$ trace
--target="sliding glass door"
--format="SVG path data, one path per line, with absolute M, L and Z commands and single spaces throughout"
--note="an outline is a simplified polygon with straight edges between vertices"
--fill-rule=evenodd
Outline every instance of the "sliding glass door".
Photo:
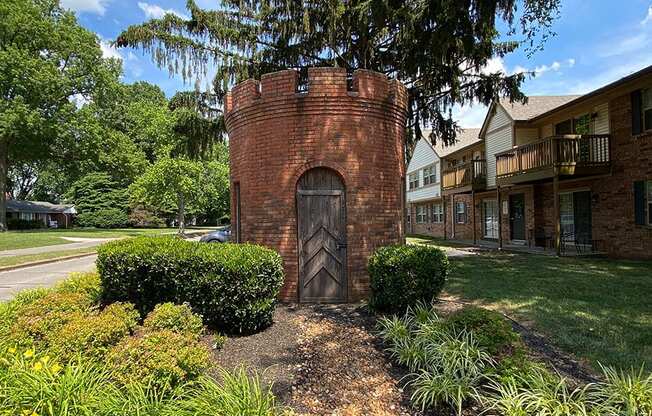
M 489 239 L 498 239 L 498 205 L 497 200 L 491 199 L 486 199 L 482 201 L 483 223 L 483 234 L 484 238 Z

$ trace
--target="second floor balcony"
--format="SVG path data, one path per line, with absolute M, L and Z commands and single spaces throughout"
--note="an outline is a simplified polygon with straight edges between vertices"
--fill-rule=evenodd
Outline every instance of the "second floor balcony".
M 559 135 L 545 138 L 541 140 L 516 147 L 507 151 L 496 154 L 496 180 L 499 185 L 538 181 L 555 177 L 585 176 L 610 173 L 611 169 L 610 135 Z
M 474 190 L 481 190 L 486 188 L 487 169 L 486 168 L 486 160 L 472 160 L 442 171 L 442 191 L 447 194 L 467 192 Z

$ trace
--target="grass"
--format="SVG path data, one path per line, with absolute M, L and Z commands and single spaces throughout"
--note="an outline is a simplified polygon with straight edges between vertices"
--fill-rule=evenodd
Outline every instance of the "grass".
M 477 255 L 450 258 L 453 270 L 445 288 L 446 294 L 464 300 L 475 302 L 506 313 L 544 335 L 555 345 L 597 369 L 599 363 L 621 368 L 638 367 L 645 363 L 652 363 L 652 311 L 650 300 L 652 292 L 652 262 L 589 258 L 557 257 L 528 254 L 501 253 L 491 250 Z M 445 247 L 450 245 L 448 241 L 419 239 L 409 238 L 412 243 L 427 243 Z
M 42 260 L 46 260 L 70 256 L 80 254 L 93 253 L 97 250 L 94 248 L 87 248 L 68 250 L 63 250 L 54 252 L 42 253 L 30 255 L 25 255 L 5 257 L 0 257 L 0 268 L 19 265 L 38 261 Z
M 114 238 L 145 235 L 150 235 L 174 233 L 178 230 L 174 228 L 144 229 L 116 229 L 108 230 L 87 228 L 89 229 L 55 229 L 24 231 L 11 231 L 0 234 L 0 251 L 70 243 L 72 242 L 61 238 L 64 237 L 101 238 Z

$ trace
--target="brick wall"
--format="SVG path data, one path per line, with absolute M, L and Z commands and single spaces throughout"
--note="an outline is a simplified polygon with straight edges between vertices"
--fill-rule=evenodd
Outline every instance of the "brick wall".
M 439 199 L 435 201 L 429 201 L 421 203 L 411 203 L 408 208 L 411 216 L 411 221 L 407 232 L 410 234 L 423 235 L 441 238 L 444 238 L 444 230 L 445 226 L 444 222 L 437 223 L 433 222 L 432 218 L 429 215 L 425 223 L 416 223 L 416 207 L 419 205 L 429 206 L 435 203 L 443 204 L 443 200 Z
M 236 86 L 226 98 L 225 109 L 230 148 L 231 181 L 240 183 L 240 196 L 242 241 L 265 245 L 278 251 L 283 256 L 286 280 L 280 297 L 286 301 L 295 301 L 298 297 L 297 227 L 295 194 L 297 181 L 304 172 L 315 167 L 327 167 L 339 173 L 346 187 L 347 247 L 347 274 L 349 301 L 365 298 L 368 292 L 367 258 L 377 247 L 404 241 L 403 216 L 403 193 L 405 169 L 403 154 L 407 99 L 406 89 L 398 82 L 388 80 L 384 75 L 368 71 L 355 71 L 352 91 L 347 91 L 346 71 L 338 68 L 311 68 L 308 75 L 309 85 L 307 93 L 296 94 L 297 72 L 290 70 L 264 75 L 260 81 L 248 80 Z M 232 194 L 232 210 L 237 205 Z

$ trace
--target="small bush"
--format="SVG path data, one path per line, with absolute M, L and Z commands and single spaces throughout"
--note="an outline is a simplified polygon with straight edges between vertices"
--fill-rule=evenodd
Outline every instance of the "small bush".
M 433 247 L 410 245 L 397 245 L 379 248 L 369 259 L 368 268 L 370 279 L 371 295 L 369 303 L 373 309 L 385 312 L 404 312 L 408 307 L 420 302 L 430 303 L 439 294 L 443 287 L 449 272 L 449 263 L 445 253 L 441 250 Z
M 129 220 L 127 215 L 123 210 L 115 208 L 105 208 L 94 211 L 80 213 L 77 217 L 77 224 L 82 227 L 111 228 L 118 228 L 126 226 Z
M 146 383 L 152 383 L 160 388 L 167 386 L 176 386 L 188 381 L 196 379 L 208 366 L 209 350 L 192 337 L 167 330 L 148 332 L 124 339 L 111 350 L 107 357 L 107 363 L 117 381 L 124 385 L 131 384 L 135 382 Z
M 159 228 L 164 226 L 165 224 L 164 220 L 155 215 L 154 213 L 142 208 L 137 208 L 132 210 L 128 217 L 128 222 L 131 227 L 140 228 Z
M 63 362 L 69 361 L 79 354 L 83 354 L 85 357 L 96 360 L 104 357 L 110 348 L 132 332 L 138 323 L 139 315 L 131 304 L 113 303 L 98 313 L 89 315 L 78 313 L 57 331 L 47 335 L 47 346 Z
M 222 328 L 229 332 L 248 332 L 257 330 L 270 324 L 283 278 L 282 259 L 276 252 L 262 247 L 246 244 L 204 244 L 168 237 L 141 237 L 107 243 L 99 248 L 97 262 L 106 301 L 124 301 L 134 303 L 143 316 L 161 302 L 189 303 L 194 311 L 203 317 L 207 324 Z
M 16 218 L 8 218 L 7 221 L 7 228 L 10 230 L 20 230 L 39 229 L 46 228 L 46 224 L 40 220 L 28 220 Z
M 180 305 L 176 305 L 172 303 L 164 303 L 156 306 L 153 311 L 149 313 L 144 321 L 143 326 L 148 329 L 153 330 L 163 330 L 165 329 L 184 334 L 199 337 L 203 330 L 203 322 L 201 317 L 193 313 L 188 304 Z
M 510 324 L 498 313 L 484 309 L 475 307 L 466 307 L 451 314 L 447 319 L 447 324 L 452 330 L 457 331 L 467 330 L 472 331 L 480 347 L 483 348 L 493 355 L 496 355 L 514 346 L 521 339 L 518 335 L 512 328 Z
M 97 304 L 101 301 L 102 293 L 101 281 L 97 272 L 89 272 L 87 273 L 71 273 L 68 278 L 60 282 L 55 288 L 56 291 L 62 293 L 77 293 L 86 296 L 92 304 Z
M 92 304 L 85 295 L 78 293 L 65 293 L 51 292 L 46 295 L 22 306 L 15 311 L 16 318 L 10 330 L 10 336 L 16 342 L 22 344 L 44 341 L 49 334 L 59 330 L 70 321 L 76 318 L 80 314 L 88 314 Z

